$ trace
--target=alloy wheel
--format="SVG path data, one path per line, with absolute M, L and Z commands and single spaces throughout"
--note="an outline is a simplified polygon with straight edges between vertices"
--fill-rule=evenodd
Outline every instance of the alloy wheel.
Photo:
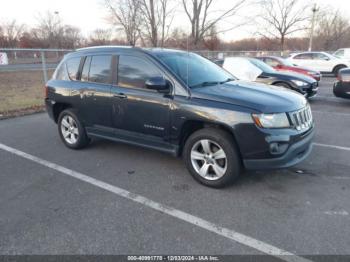
M 78 140 L 79 136 L 79 132 L 77 124 L 75 120 L 71 116 L 67 115 L 66 115 L 62 118 L 61 125 L 61 131 L 64 139 L 67 143 L 71 144 L 75 144 Z
M 198 174 L 205 179 L 210 180 L 217 180 L 221 178 L 226 173 L 227 167 L 227 157 L 225 152 L 220 145 L 213 141 L 208 139 L 203 139 L 196 142 L 193 146 L 191 150 L 191 162 L 193 167 Z

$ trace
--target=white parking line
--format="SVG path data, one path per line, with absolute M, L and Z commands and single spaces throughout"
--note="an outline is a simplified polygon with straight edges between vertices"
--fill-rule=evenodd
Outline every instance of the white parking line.
M 350 147 L 345 147 L 333 145 L 318 143 L 313 143 L 314 146 L 316 146 L 335 149 L 341 150 L 350 151 Z
M 85 182 L 113 193 L 119 196 L 133 201 L 186 222 L 234 241 L 257 250 L 261 252 L 281 259 L 282 260 L 290 262 L 310 262 L 310 260 L 304 258 L 261 241 L 227 228 L 222 227 L 218 225 L 198 217 L 162 204 L 137 194 L 132 193 L 124 189 L 112 185 L 64 167 L 18 150 L 0 143 L 0 149 L 32 161 L 41 165 L 52 169 L 69 176 Z

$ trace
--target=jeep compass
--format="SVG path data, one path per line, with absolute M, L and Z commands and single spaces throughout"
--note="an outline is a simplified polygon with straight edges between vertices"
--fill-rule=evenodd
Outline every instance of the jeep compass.
M 251 82 L 240 81 L 220 67 L 199 55 L 183 51 L 164 49 L 147 49 L 111 46 L 86 48 L 67 54 L 58 66 L 51 80 L 47 83 L 45 100 L 48 114 L 58 125 L 58 132 L 64 144 L 69 148 L 78 149 L 88 145 L 92 138 L 102 138 L 158 150 L 178 156 L 182 156 L 191 175 L 202 184 L 213 187 L 222 187 L 234 181 L 244 168 L 248 170 L 286 168 L 294 165 L 305 159 L 311 151 L 314 126 L 310 107 L 306 99 L 297 92 L 278 87 Z

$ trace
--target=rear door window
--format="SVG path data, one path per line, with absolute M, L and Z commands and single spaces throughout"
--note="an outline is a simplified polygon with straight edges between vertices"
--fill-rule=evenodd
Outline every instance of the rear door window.
M 92 56 L 91 58 L 90 67 L 88 75 L 88 81 L 91 82 L 102 83 L 106 84 L 111 83 L 111 66 L 112 56 L 110 55 L 98 55 L 96 56 Z M 87 75 L 86 74 L 86 70 L 85 72 L 83 68 L 83 74 Z
M 308 53 L 304 53 L 302 54 L 297 55 L 293 58 L 295 59 L 306 60 L 312 60 L 313 58 L 312 54 Z
M 74 58 L 68 59 L 66 63 L 67 67 L 68 75 L 71 80 L 76 81 L 78 76 L 78 74 L 80 63 L 81 57 L 76 57 Z

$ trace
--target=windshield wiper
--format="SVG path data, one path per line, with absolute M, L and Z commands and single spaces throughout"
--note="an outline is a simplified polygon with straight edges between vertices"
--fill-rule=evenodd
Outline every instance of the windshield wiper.
M 206 82 L 202 82 L 198 84 L 190 86 L 190 88 L 202 87 L 216 85 L 220 84 L 220 82 L 214 81 L 204 81 Z
M 237 80 L 233 78 L 229 78 L 225 80 L 220 82 L 221 81 L 208 81 L 202 82 L 198 84 L 190 86 L 190 88 L 202 87 L 216 85 L 222 84 L 232 81 L 233 81 Z
M 229 82 L 237 80 L 233 78 L 229 78 L 224 81 L 218 83 L 223 84 Z

